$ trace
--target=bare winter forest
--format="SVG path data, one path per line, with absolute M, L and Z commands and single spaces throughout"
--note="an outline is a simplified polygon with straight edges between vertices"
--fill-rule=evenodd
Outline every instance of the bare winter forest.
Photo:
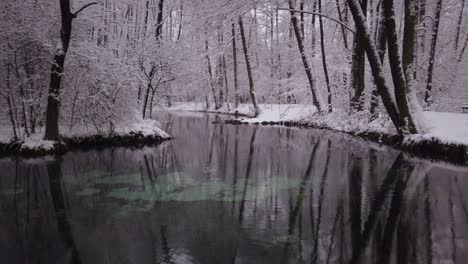
M 19 263 L 185 263 L 305 263 L 466 264 L 468 257 L 468 147 L 468 0 L 0 0 L 0 263 Z
M 321 113 L 337 111 L 367 117 L 369 122 L 381 115 L 388 116 L 400 134 L 419 134 L 425 131 L 421 110 L 459 112 L 468 101 L 466 48 L 468 37 L 464 0 L 379 1 L 375 0 L 354 1 L 334 0 L 327 1 L 219 0 L 172 1 L 156 0 L 127 1 L 123 0 L 91 2 L 62 0 L 58 1 L 25 0 L 21 1 L 1 1 L 1 92 L 2 126 L 17 139 L 41 132 L 48 140 L 58 140 L 59 131 L 73 131 L 74 127 L 85 127 L 99 133 L 114 130 L 116 125 L 152 117 L 155 108 L 182 102 L 199 102 L 218 110 L 226 105 L 233 109 L 241 103 L 251 104 L 258 115 L 260 104 L 312 104 Z

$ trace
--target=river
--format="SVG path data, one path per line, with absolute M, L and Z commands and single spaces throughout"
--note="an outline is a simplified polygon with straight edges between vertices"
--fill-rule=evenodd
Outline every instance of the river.
M 222 116 L 188 113 L 161 113 L 156 114 L 163 128 L 175 138 L 158 146 L 137 149 L 117 148 L 70 152 L 58 159 L 48 158 L 26 160 L 13 157 L 0 159 L 0 262 L 5 263 L 113 263 L 152 263 L 399 263 L 466 263 L 468 256 L 468 168 L 412 157 L 395 149 L 345 135 L 322 130 L 222 124 Z

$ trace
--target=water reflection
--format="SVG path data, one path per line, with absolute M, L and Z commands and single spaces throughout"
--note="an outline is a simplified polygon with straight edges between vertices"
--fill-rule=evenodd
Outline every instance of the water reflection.
M 467 194 L 463 191 L 468 185 L 468 169 L 408 157 L 394 150 L 341 135 L 323 131 L 224 125 L 218 124 L 216 117 L 203 115 L 184 116 L 160 114 L 164 127 L 177 138 L 155 148 L 132 150 L 119 148 L 97 151 L 70 153 L 58 160 L 32 160 L 0 159 L 0 259 L 5 263 L 464 263 L 467 258 L 468 223 Z

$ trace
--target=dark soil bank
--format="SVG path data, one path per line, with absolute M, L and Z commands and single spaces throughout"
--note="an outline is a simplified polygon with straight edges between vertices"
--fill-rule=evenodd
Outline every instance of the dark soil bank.
M 405 142 L 403 136 L 382 134 L 378 133 L 367 132 L 365 133 L 346 133 L 351 135 L 356 136 L 375 142 L 391 146 L 417 156 L 430 159 L 447 161 L 452 163 L 464 165 L 468 163 L 468 147 L 464 145 L 454 144 L 448 144 L 434 139 L 430 140 L 411 141 Z M 253 125 L 272 126 L 277 125 L 289 127 L 295 127 L 334 130 L 324 126 L 317 126 L 313 124 L 302 122 L 292 122 L 288 121 L 282 122 L 271 122 L 252 123 L 244 122 L 234 119 L 225 120 L 225 123 L 235 125 Z
M 126 135 L 96 135 L 80 137 L 62 138 L 62 141 L 56 144 L 52 150 L 40 148 L 31 149 L 22 147 L 23 142 L 21 141 L 9 143 L 8 144 L 0 143 L 0 156 L 17 155 L 27 157 L 35 157 L 49 155 L 61 155 L 71 150 L 82 150 L 97 149 L 107 147 L 119 147 L 140 148 L 146 146 L 152 146 L 157 145 L 171 138 L 165 138 L 155 135 L 144 135 L 140 132 L 132 132 Z

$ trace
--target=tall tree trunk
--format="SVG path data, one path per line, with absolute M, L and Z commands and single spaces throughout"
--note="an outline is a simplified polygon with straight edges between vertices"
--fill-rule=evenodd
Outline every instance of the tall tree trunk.
M 403 55 L 402 60 L 403 68 L 406 79 L 407 87 L 408 101 L 411 107 L 412 107 L 417 111 L 421 111 L 421 107 L 418 100 L 416 93 L 417 89 L 416 83 L 417 73 L 417 59 L 418 47 L 417 42 L 418 40 L 416 30 L 418 26 L 418 18 L 419 6 L 417 2 L 409 0 L 405 0 L 405 18 L 404 25 L 403 48 Z M 417 120 L 415 120 L 415 124 L 418 129 L 422 129 L 421 124 L 418 124 Z
M 26 110 L 25 99 L 24 84 L 20 82 L 19 89 L 19 99 L 21 102 L 21 111 L 24 130 L 24 132 L 28 138 L 30 134 L 28 129 L 27 114 Z M 22 78 L 19 71 L 19 66 L 17 62 L 17 52 L 15 52 L 14 59 L 14 67 L 16 75 L 17 80 L 21 80 Z
M 149 100 L 149 96 L 151 92 L 152 88 L 151 83 L 148 83 L 147 88 L 145 95 L 143 106 L 142 118 L 145 119 L 146 119 L 146 116 L 147 108 Z
M 253 106 L 254 106 L 255 115 L 257 116 L 259 113 L 259 109 L 256 98 L 255 91 L 254 83 L 251 65 L 249 55 L 248 47 L 245 35 L 242 17 L 239 17 L 239 25 L 241 37 L 245 60 L 249 83 L 249 90 Z
M 458 62 L 461 62 L 462 59 L 467 46 L 468 46 L 468 33 L 465 39 L 464 44 L 460 53 L 458 60 Z
M 324 31 L 323 20 L 322 16 L 319 16 L 320 37 L 321 41 L 321 42 L 322 64 L 327 88 L 327 94 L 328 112 L 332 112 L 333 111 L 332 98 L 332 94 L 330 80 L 329 76 L 327 63 L 326 59 L 325 40 Z M 322 14 L 322 1 L 318 0 L 318 12 Z
M 302 36 L 305 37 L 305 18 L 304 13 L 301 12 L 300 15 L 301 31 Z M 299 10 L 304 11 L 304 4 L 305 6 L 304 0 L 300 0 L 299 9 Z
M 345 49 L 347 50 L 348 48 L 348 44 L 346 32 L 346 29 L 344 25 L 341 25 L 341 31 L 344 44 Z M 336 4 L 339 20 L 339 21 L 344 23 L 339 0 L 336 0 Z
M 405 16 L 404 25 L 403 48 L 403 54 L 402 59 L 403 67 L 409 89 L 410 89 L 416 77 L 416 67 L 415 63 L 417 52 L 417 46 L 416 29 L 418 22 L 418 9 L 419 7 L 416 1 L 409 0 L 405 0 Z
M 235 98 L 235 107 L 237 108 L 239 105 L 239 94 L 238 75 L 238 70 L 237 51 L 237 45 L 236 41 L 237 37 L 236 34 L 235 25 L 233 22 L 232 27 L 232 39 L 233 59 L 233 71 L 234 77 L 233 75 L 234 80 Z
M 382 65 L 384 64 L 384 60 L 386 48 L 387 39 L 385 22 L 385 18 L 383 12 L 382 4 L 380 4 L 378 9 L 380 14 L 376 32 L 377 36 L 377 41 L 379 57 Z M 374 84 L 376 87 L 372 90 L 371 97 L 371 103 L 370 108 L 371 120 L 377 119 L 377 109 L 379 105 L 379 95 L 377 85 L 374 78 Z
M 290 11 L 291 15 L 291 23 L 293 27 L 298 45 L 299 50 L 302 60 L 309 84 L 311 91 L 313 101 L 313 105 L 317 107 L 318 111 L 322 111 L 320 95 L 314 84 L 312 72 L 305 51 L 303 38 L 298 24 L 298 20 L 296 16 L 294 11 Z M 288 0 L 289 5 L 289 9 L 295 10 L 293 0 Z
M 427 81 L 425 99 L 425 103 L 429 105 L 432 100 L 433 80 L 433 75 L 435 63 L 436 51 L 437 43 L 439 28 L 441 14 L 442 6 L 442 0 L 437 0 L 436 6 L 435 9 L 435 15 L 432 35 L 431 38 L 431 46 L 429 62 L 427 77 Z
M 159 0 L 158 6 L 157 21 L 155 37 L 158 42 L 160 41 L 162 37 L 163 19 L 164 1 L 165 0 Z
M 146 2 L 145 13 L 144 20 L 143 31 L 143 35 L 146 36 L 147 36 L 148 19 L 149 13 L 149 9 L 150 1 L 148 0 Z
M 408 131 L 411 134 L 415 134 L 419 132 L 414 122 L 414 118 L 408 103 L 406 78 L 405 77 L 401 59 L 399 52 L 398 38 L 396 28 L 395 13 L 393 0 L 384 0 L 383 5 L 388 43 L 388 54 L 394 86 L 395 96 L 399 112 L 400 124 L 404 124 L 404 129 Z
M 183 0 L 181 0 L 180 3 L 180 18 L 178 30 L 177 41 L 179 41 L 181 37 L 181 35 L 183 24 Z
M 365 52 L 363 42 L 363 37 L 359 31 L 355 35 L 353 47 L 352 59 L 351 72 L 351 87 L 354 92 L 354 96 L 351 101 L 351 108 L 355 111 L 362 111 L 364 108 L 364 102 L 363 98 L 365 87 Z M 367 11 L 367 0 L 361 0 L 360 3 L 364 16 Z
M 461 27 L 463 18 L 463 14 L 465 5 L 465 0 L 461 0 L 461 6 L 459 16 L 457 22 L 456 35 L 455 33 L 454 47 L 455 55 L 457 55 L 458 48 L 460 35 Z
M 225 101 L 228 105 L 229 108 L 229 85 L 228 81 L 227 70 L 226 59 L 224 55 L 222 57 L 222 66 L 224 79 L 225 95 Z
M 205 41 L 205 50 L 206 54 L 205 57 L 207 65 L 208 75 L 209 80 L 209 85 L 211 89 L 215 106 L 216 109 L 218 109 L 218 98 L 216 92 L 214 83 L 213 78 L 213 73 L 210 56 L 209 55 L 209 43 L 207 38 Z
M 5 94 L 3 94 L 4 97 L 7 102 L 9 116 L 13 131 L 14 141 L 17 141 L 18 139 L 18 134 L 16 129 L 15 118 L 14 120 L 13 106 L 10 94 L 11 92 L 11 86 L 10 77 L 11 79 L 10 70 L 10 65 L 8 64 L 5 65 L 6 71 L 6 85 L 8 90 L 7 91 Z
M 223 54 L 219 54 L 217 60 L 216 74 L 217 79 L 217 83 L 219 95 L 219 101 L 218 99 L 219 105 L 218 103 L 217 109 L 221 108 L 223 106 L 224 100 L 224 81 L 225 75 L 224 77 L 223 62 Z M 223 44 L 223 36 L 222 27 L 218 28 L 218 49 L 222 49 L 221 48 Z
M 286 101 L 288 104 L 294 103 L 295 105 L 294 95 L 290 84 L 287 84 L 286 92 L 287 96 Z M 288 31 L 288 49 L 291 50 L 292 50 L 293 46 L 293 28 L 292 23 L 290 23 Z M 288 65 L 286 75 L 288 82 L 290 82 L 293 74 L 292 73 L 291 65 Z
M 316 34 L 315 29 L 316 19 L 317 15 L 313 14 L 311 20 L 312 27 L 311 30 L 311 49 L 312 53 L 311 53 L 313 57 L 315 56 L 316 42 Z M 312 7 L 313 12 L 317 12 L 317 8 L 318 0 L 314 0 L 314 3 Z
M 379 57 L 378 51 L 372 38 L 370 30 L 367 25 L 365 17 L 360 5 L 357 0 L 347 0 L 352 14 L 358 30 L 363 38 L 364 45 L 368 59 L 376 84 L 377 88 L 387 112 L 399 134 L 401 135 L 405 134 L 404 124 L 400 123 L 399 113 L 390 93 L 390 88 L 384 74 L 383 67 Z
M 426 30 L 425 21 L 424 21 L 426 17 L 426 1 L 428 0 L 419 0 L 418 18 L 419 28 L 420 28 L 418 38 L 419 48 L 422 54 L 426 53 L 425 52 L 425 42 Z
M 96 3 L 87 4 L 80 9 L 75 13 L 71 12 L 69 0 L 60 0 L 61 20 L 61 28 L 60 41 L 55 52 L 54 59 L 51 70 L 48 100 L 46 115 L 46 120 L 45 139 L 56 141 L 59 139 L 59 129 L 58 122 L 59 118 L 60 102 L 61 82 L 64 70 L 65 59 L 67 54 L 70 43 L 73 19 L 82 11 L 86 8 Z

